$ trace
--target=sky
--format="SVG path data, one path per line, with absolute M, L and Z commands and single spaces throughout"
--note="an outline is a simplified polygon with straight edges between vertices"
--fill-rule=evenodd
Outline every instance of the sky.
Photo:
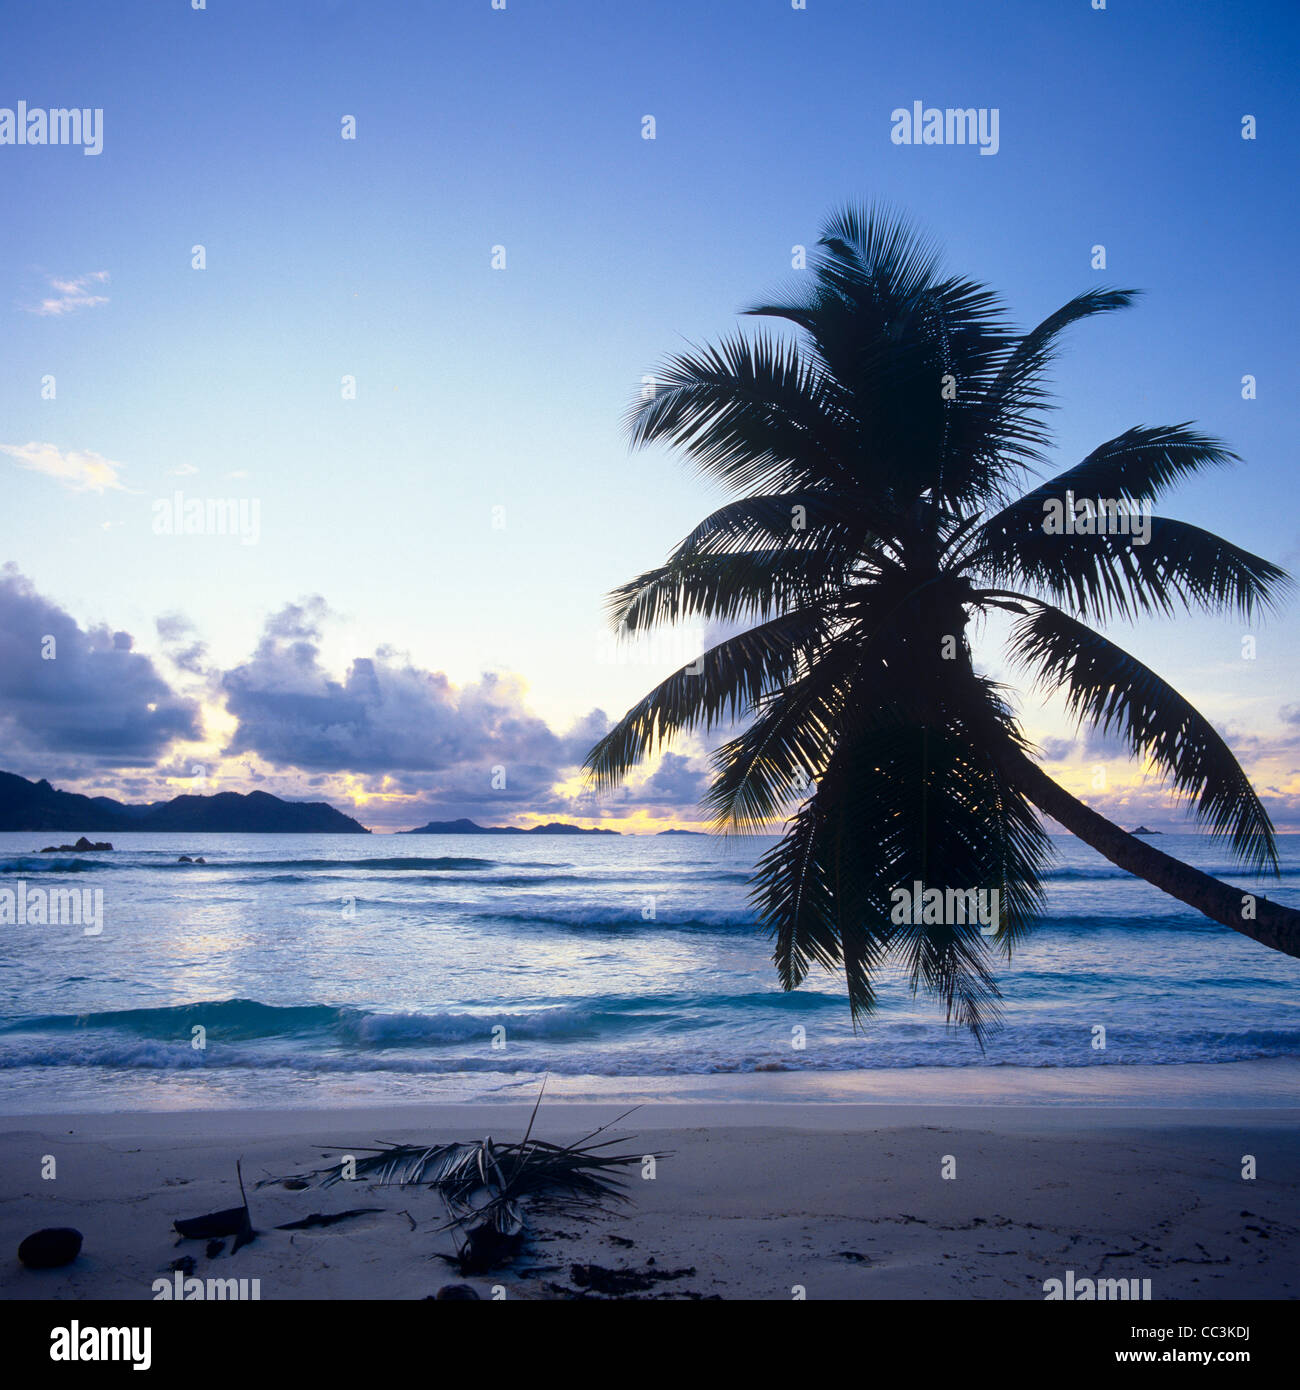
M 45 8 L 4 3 L 0 107 L 102 109 L 102 147 L 0 145 L 0 768 L 134 801 L 218 788 L 327 800 L 383 831 L 464 815 L 493 825 L 562 818 L 638 831 L 697 824 L 709 744 L 692 738 L 606 801 L 584 797 L 578 767 L 594 738 L 659 679 L 693 656 L 699 633 L 619 655 L 605 638 L 603 595 L 661 559 L 723 497 L 666 449 L 630 453 L 622 425 L 628 403 L 667 354 L 731 333 L 739 310 L 790 281 L 793 255 L 844 202 L 888 201 L 944 246 L 948 267 L 993 286 L 1025 328 L 1098 283 L 1143 289 L 1138 307 L 1075 328 L 1056 375 L 1060 467 L 1131 425 L 1195 421 L 1241 454 L 1244 465 L 1185 484 L 1161 509 L 1300 571 L 1292 404 L 1296 385 L 1296 7 L 1074 0 L 886 5 L 855 0 L 662 2 L 293 0 L 74 0 Z M 1112 634 L 1177 686 L 1227 735 L 1281 829 L 1300 830 L 1300 598 L 1262 626 L 1197 616 Z M 1109 742 L 1075 732 L 1058 708 L 1026 694 L 1021 714 L 1054 776 L 1112 816 L 1174 829 L 1183 822 L 1162 791 Z M 914 104 L 998 109 L 998 150 L 893 143 L 891 113 Z M 240 534 L 165 534 L 177 496 L 235 502 Z M 984 669 L 1008 679 L 990 631 L 975 651 Z

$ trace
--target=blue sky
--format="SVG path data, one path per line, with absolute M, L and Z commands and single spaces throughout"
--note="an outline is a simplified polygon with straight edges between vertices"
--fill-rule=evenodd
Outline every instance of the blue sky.
M 620 425 L 628 399 L 666 353 L 731 331 L 737 310 L 789 280 L 792 245 L 813 243 L 824 214 L 847 199 L 896 203 L 944 245 L 950 266 L 995 287 L 1025 326 L 1097 282 L 1143 288 L 1140 307 L 1077 329 L 1058 373 L 1061 466 L 1132 424 L 1195 420 L 1239 451 L 1247 466 L 1184 487 L 1163 509 L 1298 569 L 1293 412 L 1296 308 L 1294 7 L 1116 3 L 868 4 L 824 0 L 694 4 L 460 3 L 76 3 L 9 14 L 0 66 L 0 105 L 102 107 L 104 152 L 0 145 L 0 475 L 5 503 L 11 662 L 30 659 L 26 636 L 61 611 L 82 661 L 85 720 L 113 709 L 128 735 L 97 752 L 71 712 L 44 722 L 17 674 L 0 695 L 1 766 L 123 795 L 174 795 L 197 764 L 223 787 L 327 795 L 386 828 L 456 812 L 494 820 L 573 813 L 573 751 L 671 667 L 598 660 L 603 593 L 661 557 L 719 498 L 666 452 L 628 453 Z M 1224 619 L 1145 625 L 1121 637 L 1227 730 L 1280 822 L 1300 828 L 1295 605 L 1259 631 L 1256 659 L 1241 659 L 1241 624 Z M 893 145 L 889 113 L 913 103 L 999 109 L 1000 150 Z M 185 495 L 258 501 L 258 539 L 154 534 L 153 502 Z M 681 821 L 699 782 L 698 746 L 606 814 Z M 1110 774 L 1117 815 L 1160 811 L 1118 761 Z M 1061 746 L 1061 779 L 1080 789 L 1104 750 Z M 365 707 L 375 737 L 351 758 L 335 714 Z M 104 653 L 99 628 L 131 634 L 134 666 Z M 508 796 L 480 794 L 495 765 L 521 768 Z M 1065 739 L 1060 717 L 1028 706 L 1030 732 Z M 1257 377 L 1257 400 L 1241 399 L 1242 375 Z

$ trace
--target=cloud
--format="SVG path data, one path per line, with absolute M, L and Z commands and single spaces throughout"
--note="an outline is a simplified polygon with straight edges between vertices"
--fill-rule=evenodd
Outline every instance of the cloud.
M 152 764 L 175 740 L 200 737 L 197 703 L 176 694 L 156 669 L 150 656 L 134 652 L 132 634 L 102 626 L 83 630 L 69 614 L 39 594 L 11 562 L 0 569 L 0 746 L 5 747 L 5 767 L 45 775 L 61 770 L 49 762 L 53 756 L 76 757 L 78 774 L 87 767 L 141 767 Z
M 573 772 L 606 725 L 605 715 L 594 710 L 562 736 L 526 707 L 524 682 L 517 675 L 489 674 L 459 687 L 443 673 L 423 669 L 389 647 L 353 659 L 341 680 L 324 669 L 320 660 L 321 629 L 330 615 L 321 597 L 284 607 L 269 617 L 251 659 L 225 672 L 221 685 L 228 711 L 239 723 L 223 755 L 254 754 L 276 768 L 292 767 L 315 773 L 351 773 L 414 797 L 415 811 L 445 817 L 483 813 L 500 815 L 568 810 L 573 802 L 553 788 Z
M 110 274 L 106 271 L 97 271 L 78 277 L 66 279 L 49 277 L 49 284 L 52 294 L 41 300 L 39 304 L 28 308 L 28 312 L 41 316 L 60 316 L 80 309 L 95 307 L 109 302 L 108 296 L 93 292 L 96 288 L 107 284 Z
M 207 651 L 206 644 L 197 638 L 194 624 L 182 614 L 173 612 L 161 615 L 155 621 L 155 628 L 160 642 L 168 659 L 181 670 L 193 675 L 204 674 Z
M 666 816 L 697 806 L 711 779 L 708 769 L 693 766 L 689 756 L 673 752 L 665 752 L 656 770 L 639 786 L 631 791 L 625 802 L 653 807 Z
M 25 445 L 0 445 L 0 452 L 8 455 L 20 466 L 56 479 L 71 490 L 103 493 L 106 489 L 125 490 L 117 474 L 125 466 L 107 459 L 94 452 L 77 450 L 61 451 L 53 444 L 32 442 Z

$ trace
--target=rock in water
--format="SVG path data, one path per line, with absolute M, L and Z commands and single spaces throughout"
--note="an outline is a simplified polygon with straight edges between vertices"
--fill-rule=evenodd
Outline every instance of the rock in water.
M 46 1228 L 33 1233 L 22 1241 L 18 1249 L 18 1258 L 28 1268 L 38 1269 L 62 1267 L 75 1260 L 82 1246 L 83 1236 L 78 1230 L 71 1228 Z

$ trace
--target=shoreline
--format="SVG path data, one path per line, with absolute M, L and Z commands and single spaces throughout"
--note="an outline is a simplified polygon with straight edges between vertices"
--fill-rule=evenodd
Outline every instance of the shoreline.
M 323 1075 L 313 1090 L 299 1086 L 295 1095 L 240 1096 L 241 1082 L 254 1073 L 233 1070 L 225 1089 L 219 1069 L 204 1073 L 140 1072 L 123 1095 L 108 1092 L 113 1108 L 88 1106 L 74 1098 L 52 1109 L 23 1104 L 24 1096 L 15 1097 L 12 1109 L 0 1107 L 0 1127 L 18 1118 L 165 1114 L 339 1112 L 357 1108 L 416 1109 L 426 1105 L 487 1107 L 505 1104 L 531 1105 L 545 1076 L 546 1106 L 654 1104 L 713 1105 L 930 1105 L 952 1107 L 1081 1106 L 1262 1110 L 1300 1107 L 1300 1058 L 1278 1057 L 1217 1063 L 1101 1064 L 1064 1068 L 1002 1065 L 829 1070 L 802 1069 L 616 1076 L 492 1073 L 409 1076 L 375 1087 L 375 1073 Z M 143 1093 L 152 1086 L 158 1103 L 149 1103 Z

